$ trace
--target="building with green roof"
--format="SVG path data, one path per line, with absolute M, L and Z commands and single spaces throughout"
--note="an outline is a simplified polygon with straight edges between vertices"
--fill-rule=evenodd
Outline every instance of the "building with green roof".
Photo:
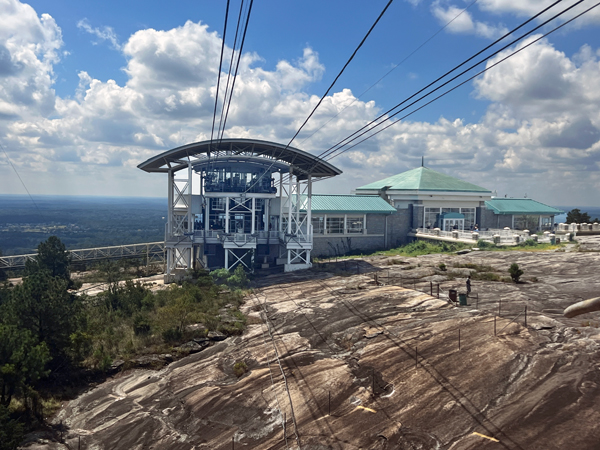
M 369 252 L 388 247 L 405 241 L 409 230 L 408 219 L 379 195 L 329 195 L 313 194 L 311 204 L 312 214 L 311 218 L 313 238 L 313 255 L 318 256 L 332 256 L 352 253 Z M 403 241 L 399 241 L 399 235 L 403 236 Z
M 485 220 L 488 227 L 497 228 L 507 226 L 513 229 L 545 230 L 553 228 L 554 216 L 564 213 L 560 210 L 529 198 L 493 198 L 485 202 Z
M 411 229 L 426 228 L 439 228 L 446 231 L 453 229 L 469 230 L 474 228 L 485 229 L 495 228 L 528 229 L 532 231 L 547 230 L 553 227 L 554 216 L 563 212 L 531 199 L 493 198 L 491 190 L 423 166 L 358 187 L 355 192 L 359 194 L 377 195 L 384 199 L 399 212 L 408 216 Z
M 492 192 L 487 189 L 449 175 L 441 173 L 423 166 L 366 185 L 356 189 L 356 194 L 365 194 L 378 195 L 385 199 L 399 211 L 407 210 L 411 217 L 411 225 L 414 229 L 425 227 L 434 228 L 438 227 L 444 230 L 455 228 L 464 229 L 472 229 L 480 220 L 480 212 L 486 201 L 492 199 Z

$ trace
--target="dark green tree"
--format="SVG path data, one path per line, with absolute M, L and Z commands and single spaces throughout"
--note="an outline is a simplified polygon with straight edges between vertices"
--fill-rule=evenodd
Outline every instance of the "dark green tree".
M 0 450 L 16 450 L 21 443 L 24 433 L 24 425 L 12 417 L 8 408 L 0 404 Z
M 567 223 L 580 223 L 578 224 L 585 223 L 590 223 L 591 219 L 588 213 L 582 213 L 579 209 L 575 208 L 567 213 L 566 222 Z
M 510 275 L 513 282 L 518 283 L 520 278 L 524 273 L 524 271 L 520 269 L 517 263 L 512 263 L 508 271 Z
M 45 343 L 39 343 L 29 331 L 10 325 L 0 325 L 0 404 L 7 407 L 15 394 L 25 395 L 28 389 L 32 388 L 38 380 L 49 373 L 44 368 L 50 359 L 48 348 Z
M 62 279 L 68 281 L 70 288 L 72 284 L 69 267 L 71 261 L 71 257 L 65 246 L 57 236 L 51 236 L 46 240 L 38 245 L 38 253 L 34 260 L 27 261 L 25 271 L 25 276 L 42 271 L 46 272 L 52 277 L 57 277 Z
M 66 362 L 70 346 L 70 336 L 78 330 L 81 308 L 81 301 L 78 297 L 68 292 L 68 281 L 59 277 L 51 277 L 47 271 L 40 271 L 25 277 L 22 284 L 14 288 L 9 299 L 3 306 L 8 322 L 20 328 L 27 330 L 40 342 L 45 342 L 53 359 L 52 363 L 55 367 Z

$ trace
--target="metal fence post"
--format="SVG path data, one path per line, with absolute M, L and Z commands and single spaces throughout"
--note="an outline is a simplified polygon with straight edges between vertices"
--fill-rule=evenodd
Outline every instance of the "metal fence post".
M 496 316 L 494 316 L 494 336 L 496 336 Z
M 430 296 L 433 296 L 433 283 L 434 282 L 430 281 Z
M 458 349 L 461 350 L 461 331 L 459 327 L 458 332 Z

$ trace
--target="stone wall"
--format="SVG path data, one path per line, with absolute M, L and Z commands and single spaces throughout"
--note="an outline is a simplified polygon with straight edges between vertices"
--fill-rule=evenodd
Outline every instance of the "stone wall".
M 319 257 L 325 257 L 330 256 L 343 255 L 353 251 L 358 251 L 366 253 L 384 249 L 384 234 L 379 235 L 313 235 L 313 249 L 310 256 Z
M 410 209 L 401 209 L 396 211 L 398 212 L 388 217 L 388 238 L 387 240 L 388 248 L 393 248 L 400 245 L 404 245 L 408 243 L 408 234 L 411 229 L 411 225 L 412 217 Z

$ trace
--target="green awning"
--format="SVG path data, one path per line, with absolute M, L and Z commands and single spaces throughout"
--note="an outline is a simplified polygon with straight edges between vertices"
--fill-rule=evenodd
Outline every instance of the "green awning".
M 531 199 L 523 198 L 494 198 L 485 202 L 486 207 L 491 210 L 496 214 L 503 215 L 555 215 L 562 214 L 563 211 Z
M 332 214 L 358 213 L 369 214 L 390 214 L 396 212 L 396 209 L 379 196 L 371 195 L 313 195 L 311 209 L 313 215 L 318 213 L 325 214 L 329 213 Z

